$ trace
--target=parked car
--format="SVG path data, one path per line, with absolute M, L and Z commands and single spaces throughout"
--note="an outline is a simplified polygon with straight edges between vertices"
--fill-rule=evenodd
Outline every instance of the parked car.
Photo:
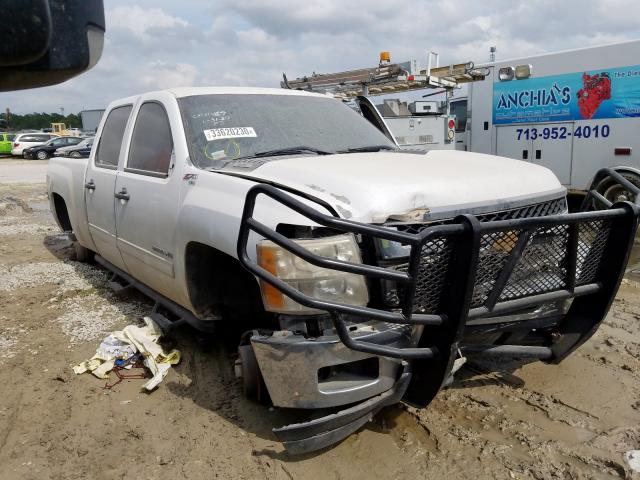
M 74 146 L 81 142 L 83 139 L 79 137 L 63 136 L 65 137 L 54 138 L 41 145 L 29 148 L 23 149 L 23 157 L 29 159 L 36 158 L 42 160 L 49 158 L 59 148 L 69 146 Z
M 0 132 L 0 154 L 11 154 L 13 143 L 14 137 L 15 139 L 15 134 Z
M 292 454 L 325 448 L 357 430 L 385 406 L 401 401 L 420 408 L 426 407 L 469 357 L 495 360 L 482 366 L 502 368 L 498 359 L 529 358 L 559 364 L 598 330 L 621 283 L 637 227 L 640 208 L 629 201 L 612 204 L 591 191 L 583 212 L 567 214 L 566 190 L 549 169 L 527 162 L 458 150 L 419 152 L 402 151 L 366 119 L 333 98 L 301 91 L 248 88 L 178 88 L 112 101 L 103 116 L 89 161 L 56 157 L 49 162 L 47 173 L 50 207 L 59 227 L 73 239 L 78 261 L 93 259 L 116 274 L 110 285 L 117 291 L 134 287 L 158 302 L 151 316 L 162 328 L 171 328 L 174 320 L 210 332 L 222 321 L 242 328 L 235 368 L 248 396 L 287 408 L 308 409 L 311 419 L 273 430 Z M 631 190 L 635 199 L 640 190 L 612 168 L 600 171 L 594 185 L 607 175 Z M 596 201 L 604 209 L 591 211 Z
M 85 158 L 89 157 L 94 141 L 94 137 L 86 138 L 76 145 L 74 145 L 63 147 L 57 149 L 52 156 L 57 157 Z
M 58 138 L 58 135 L 47 133 L 24 133 L 22 134 L 17 134 L 14 140 L 12 149 L 11 150 L 11 154 L 15 156 L 23 156 L 23 149 L 34 147 L 45 143 L 54 138 Z

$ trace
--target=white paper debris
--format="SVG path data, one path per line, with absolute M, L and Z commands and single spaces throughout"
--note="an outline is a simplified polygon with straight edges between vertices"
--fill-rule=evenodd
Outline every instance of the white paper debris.
M 640 473 L 640 450 L 632 450 L 626 452 L 625 456 L 628 463 L 631 469 L 635 472 Z

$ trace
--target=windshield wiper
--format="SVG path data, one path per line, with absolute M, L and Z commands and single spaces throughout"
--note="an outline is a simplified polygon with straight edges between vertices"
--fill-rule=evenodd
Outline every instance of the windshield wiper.
M 356 147 L 345 149 L 347 150 L 342 150 L 335 153 L 346 153 L 369 152 L 375 152 L 383 150 L 397 150 L 397 148 L 389 145 L 374 145 L 370 146 Z
M 290 147 L 257 152 L 254 153 L 245 157 L 240 157 L 236 160 L 246 158 L 256 158 L 272 156 L 287 155 L 293 155 L 303 153 L 314 153 L 318 155 L 328 155 L 334 153 L 327 151 L 321 150 L 314 147 L 304 146 L 293 146 L 295 147 Z

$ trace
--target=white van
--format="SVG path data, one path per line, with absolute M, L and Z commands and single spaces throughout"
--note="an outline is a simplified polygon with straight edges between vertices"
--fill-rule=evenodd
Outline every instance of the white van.
M 22 156 L 24 148 L 29 148 L 41 145 L 53 138 L 59 137 L 58 135 L 50 133 L 24 133 L 22 134 L 18 134 L 14 139 L 11 154 L 15 156 Z
M 457 149 L 503 156 L 531 162 L 550 168 L 566 187 L 583 192 L 599 168 L 623 165 L 630 166 L 624 175 L 640 186 L 640 48 L 640 40 L 622 43 L 572 50 L 486 64 L 487 76 L 485 80 L 468 84 L 468 99 L 460 98 L 451 101 L 451 113 L 455 113 L 458 119 L 456 142 Z M 617 186 L 604 183 L 598 190 L 611 201 L 621 199 L 626 193 Z M 468 118 L 461 122 L 465 112 Z

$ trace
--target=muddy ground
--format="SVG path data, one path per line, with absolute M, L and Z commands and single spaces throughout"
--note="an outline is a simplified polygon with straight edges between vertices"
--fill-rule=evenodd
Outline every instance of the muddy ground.
M 0 479 L 146 479 L 259 478 L 294 479 L 406 478 L 541 479 L 640 478 L 628 465 L 623 453 L 640 447 L 640 284 L 629 274 L 604 325 L 592 340 L 558 367 L 536 363 L 513 369 L 513 365 L 502 365 L 499 373 L 486 373 L 486 366 L 474 364 L 464 368 L 451 388 L 441 392 L 428 409 L 418 411 L 399 406 L 388 408 L 357 433 L 331 449 L 301 457 L 289 457 L 272 435 L 271 428 L 291 421 L 292 413 L 254 404 L 244 399 L 232 368 L 233 346 L 223 338 L 203 338 L 188 328 L 177 332 L 174 339 L 184 358 L 152 394 L 140 393 L 141 379 L 125 382 L 108 391 L 104 382 L 88 374 L 75 376 L 70 367 L 91 356 L 106 332 L 136 321 L 152 307 L 143 296 L 116 297 L 105 287 L 108 276 L 103 270 L 75 262 L 68 238 L 58 233 L 49 213 L 44 183 L 30 184 L 0 184 Z

